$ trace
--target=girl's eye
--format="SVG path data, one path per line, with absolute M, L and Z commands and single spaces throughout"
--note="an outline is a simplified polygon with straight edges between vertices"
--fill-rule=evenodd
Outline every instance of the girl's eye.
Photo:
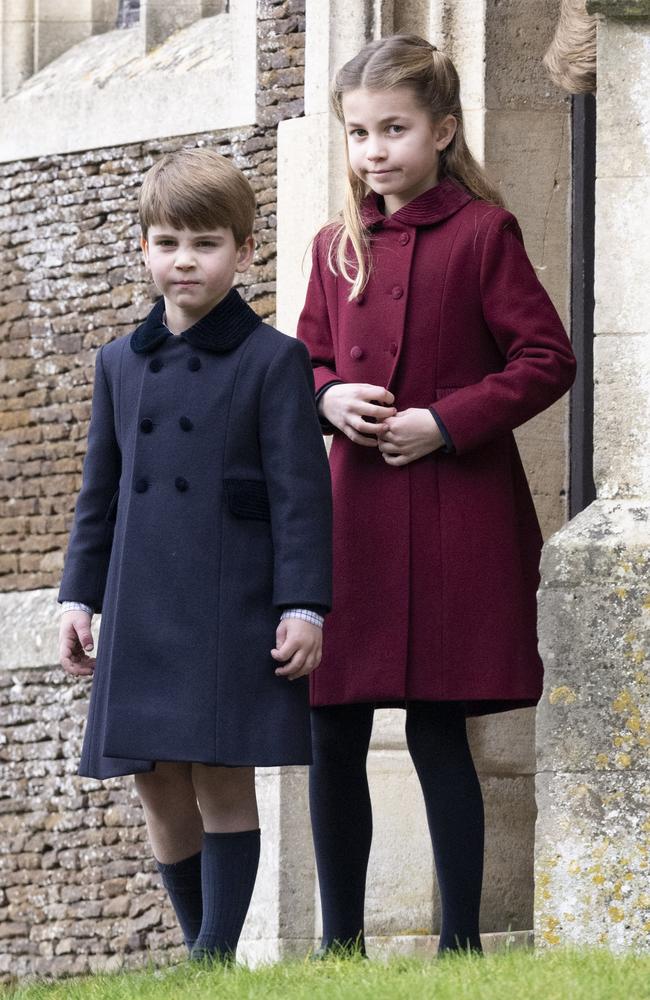
M 402 126 L 397 124 L 393 124 L 389 126 L 389 129 L 387 130 L 393 134 L 399 134 L 404 131 L 404 126 Z
M 359 138 L 363 137 L 367 134 L 366 130 L 360 128 L 356 128 L 358 129 L 353 129 L 350 133 L 350 135 Z

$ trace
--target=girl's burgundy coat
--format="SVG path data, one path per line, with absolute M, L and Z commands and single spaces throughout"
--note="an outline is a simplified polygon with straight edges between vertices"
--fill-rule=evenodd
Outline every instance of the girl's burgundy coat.
M 542 539 L 534 507 L 512 431 L 566 393 L 575 375 L 575 361 L 566 333 L 526 254 L 518 224 L 510 212 L 472 197 L 451 179 L 445 179 L 386 219 L 374 194 L 363 203 L 364 220 L 371 230 L 373 267 L 362 297 L 348 302 L 350 284 L 330 271 L 327 258 L 331 236 L 324 229 L 315 242 L 311 278 L 298 332 L 311 353 L 317 393 L 334 380 L 387 386 L 395 395 L 398 409 L 433 406 L 454 445 L 398 469 L 386 465 L 377 449 L 360 447 L 336 430 L 330 456 L 334 496 L 334 605 L 325 627 L 323 664 L 312 676 L 312 703 L 317 706 L 365 701 L 398 704 L 410 699 L 466 701 L 469 715 L 535 704 L 542 691 L 542 664 L 537 650 L 536 595 Z

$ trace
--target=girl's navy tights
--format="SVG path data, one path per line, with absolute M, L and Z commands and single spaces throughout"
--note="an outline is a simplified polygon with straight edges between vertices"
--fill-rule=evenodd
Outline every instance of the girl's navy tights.
M 353 704 L 312 709 L 313 764 L 310 770 L 310 804 L 323 916 L 323 950 L 358 946 L 363 952 L 365 883 L 372 836 L 372 814 L 366 767 L 374 710 L 373 704 Z M 467 739 L 464 708 L 460 702 L 407 702 L 406 715 L 406 741 L 421 784 L 432 842 L 441 901 L 442 917 L 439 952 L 468 949 L 480 951 L 479 914 L 483 869 L 484 823 L 482 794 Z

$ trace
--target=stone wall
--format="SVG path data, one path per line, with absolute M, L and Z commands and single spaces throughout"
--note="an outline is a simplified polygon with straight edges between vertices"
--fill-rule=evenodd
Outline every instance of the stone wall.
M 135 204 L 143 173 L 161 152 L 187 144 L 210 144 L 245 170 L 258 196 L 257 251 L 254 267 L 244 277 L 246 298 L 265 319 L 274 314 L 276 151 L 275 126 L 279 120 L 301 114 L 304 53 L 304 21 L 298 1 L 260 3 L 258 51 L 258 124 L 235 132 L 211 133 L 0 165 L 0 379 L 0 417 L 2 480 L 0 499 L 0 591 L 57 585 L 62 566 L 63 552 L 78 486 L 89 413 L 94 357 L 96 347 L 127 332 L 146 315 L 155 294 L 140 260 Z
M 251 181 L 258 199 L 255 264 L 243 279 L 244 295 L 262 317 L 273 319 L 275 308 L 276 205 L 276 124 L 303 112 L 304 10 L 303 0 L 260 0 L 258 7 L 258 114 L 254 126 L 0 165 L 0 466 L 0 583 L 2 647 L 0 658 L 0 766 L 0 979 L 27 974 L 69 974 L 141 964 L 148 956 L 159 959 L 180 945 L 180 936 L 153 870 L 139 806 L 128 781 L 99 782 L 75 777 L 88 684 L 69 680 L 56 667 L 56 604 L 54 587 L 58 582 L 84 455 L 96 347 L 131 330 L 146 314 L 155 294 L 139 258 L 136 198 L 143 173 L 161 152 L 183 145 L 207 144 L 233 159 Z

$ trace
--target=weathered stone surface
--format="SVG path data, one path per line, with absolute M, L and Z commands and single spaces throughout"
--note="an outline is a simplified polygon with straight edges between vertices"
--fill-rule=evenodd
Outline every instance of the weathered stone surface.
M 540 592 L 540 645 L 547 667 L 544 695 L 538 713 L 538 818 L 536 842 L 535 938 L 541 945 L 574 944 L 606 945 L 617 951 L 647 947 L 650 940 L 650 878 L 647 859 L 650 846 L 650 787 L 647 780 L 650 757 L 650 675 L 647 668 L 650 649 L 650 507 L 639 500 L 612 501 L 598 500 L 547 543 L 543 560 L 543 580 Z
M 626 773 L 541 773 L 536 781 L 540 815 L 538 822 L 535 868 L 536 891 L 535 910 L 535 939 L 538 946 L 605 946 L 615 951 L 647 950 L 650 936 L 650 796 L 646 764 L 646 772 Z

